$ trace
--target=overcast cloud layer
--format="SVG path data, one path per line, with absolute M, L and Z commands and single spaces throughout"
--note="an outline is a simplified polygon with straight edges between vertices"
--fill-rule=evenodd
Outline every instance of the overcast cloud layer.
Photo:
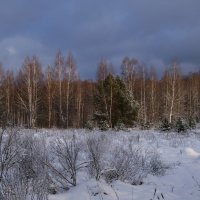
M 74 55 L 82 78 L 93 78 L 95 75 L 96 67 L 101 58 L 107 59 L 113 63 L 118 68 L 124 56 L 136 58 L 148 65 L 154 65 L 160 69 L 169 64 L 174 57 L 178 58 L 183 65 L 186 71 L 194 70 L 200 67 L 200 0 L 97 0 L 15 0 L 0 1 L 0 60 L 5 67 L 14 69 L 20 67 L 25 57 L 34 55 L 38 56 L 44 65 L 52 64 L 59 48 L 66 56 L 70 50 Z

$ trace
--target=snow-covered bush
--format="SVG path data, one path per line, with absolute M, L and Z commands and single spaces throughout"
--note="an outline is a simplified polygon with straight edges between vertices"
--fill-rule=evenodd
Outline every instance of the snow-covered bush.
M 160 157 L 160 155 L 156 152 L 152 152 L 152 154 L 149 154 L 152 156 L 149 156 L 149 160 L 147 166 L 148 170 L 150 174 L 158 176 L 160 175 L 164 175 L 165 172 L 168 167 L 166 164 L 164 164 Z
M 17 165 L 14 165 L 4 177 L 5 178 L 1 180 L 1 188 L 0 199 L 5 200 L 26 200 L 28 195 L 29 190 L 29 186 L 26 178 L 22 172 L 22 168 L 21 170 Z
M 23 136 L 21 140 L 21 147 L 23 151 L 22 152 L 19 156 L 20 158 L 19 167 L 21 170 L 21 176 L 24 177 L 29 186 L 28 191 L 28 195 L 31 196 L 31 199 L 40 199 L 44 200 L 47 199 L 48 195 L 48 191 L 50 180 L 48 167 L 46 163 L 48 163 L 48 159 L 46 143 L 44 138 L 34 138 L 32 134 L 28 134 L 24 136 Z
M 88 166 L 88 170 L 89 174 L 91 177 L 95 177 L 96 180 L 99 180 L 101 173 L 101 172 L 103 169 L 104 164 L 103 159 L 103 155 L 106 150 L 105 139 L 105 137 L 101 136 L 90 136 L 87 141 L 88 157 L 89 162 Z
M 73 135 L 74 136 L 70 139 L 65 136 L 57 138 L 55 142 L 51 144 L 51 150 L 53 154 L 54 159 L 52 162 L 54 163 L 49 164 L 51 170 L 53 174 L 54 179 L 59 183 L 62 188 L 68 189 L 69 186 L 76 186 L 77 180 L 77 172 L 79 168 L 80 170 L 81 164 L 78 164 L 78 158 L 80 150 L 80 144 L 78 144 L 75 136 Z
M 145 165 L 145 159 L 141 152 L 140 148 L 135 148 L 133 149 L 130 145 L 128 149 L 124 149 L 123 147 L 120 147 L 116 149 L 112 160 L 111 162 L 111 166 L 116 169 L 118 176 L 119 174 L 119 179 L 123 181 L 127 181 L 135 185 L 141 184 L 143 179 L 146 175 L 146 172 L 144 171 Z
M 165 166 L 161 160 L 158 154 L 155 152 L 152 153 L 152 151 L 144 150 L 143 149 L 139 147 L 134 147 L 134 149 L 130 143 L 128 149 L 123 148 L 122 146 L 116 149 L 115 149 L 112 160 L 111 161 L 111 166 L 116 169 L 117 174 L 119 175 L 119 179 L 123 181 L 127 181 L 134 185 L 139 185 L 143 183 L 143 180 L 148 174 L 159 175 L 163 174 L 165 171 Z
M 8 149 L 5 158 L 9 159 L 8 161 L 11 165 L 3 176 L 4 176 L 1 183 L 3 187 L 1 191 L 4 193 L 4 199 L 15 200 L 25 200 L 27 196 L 30 196 L 32 200 L 39 199 L 43 200 L 47 199 L 48 193 L 48 171 L 47 167 L 44 163 L 47 157 L 46 150 L 46 146 L 44 140 L 40 139 L 34 139 L 31 134 L 24 135 L 19 133 L 15 129 L 11 129 L 11 134 L 9 130 L 6 131 L 6 137 L 8 140 L 8 144 L 4 139 L 4 145 L 6 145 Z
M 1 199 L 6 200 L 26 200 L 29 195 L 32 200 L 39 199 L 46 200 L 48 195 L 47 189 L 48 185 L 48 170 L 46 166 L 40 161 L 45 161 L 47 156 L 45 150 L 45 145 L 38 140 L 34 140 L 32 136 L 28 134 L 29 135 L 24 136 L 15 129 L 5 129 L 0 134 L 0 175 L 1 173 L 0 182 L 0 193 Z
M 4 129 L 0 131 L 0 195 L 1 199 L 11 199 L 11 195 L 16 196 L 15 192 L 12 188 L 13 183 L 12 181 L 15 176 L 15 173 L 14 175 L 15 170 L 14 170 L 17 166 L 20 160 L 19 159 L 19 154 L 21 151 L 20 142 L 20 138 L 19 133 L 17 130 L 13 129 L 9 128 L 11 129 Z
M 116 169 L 112 168 L 108 169 L 106 169 L 101 172 L 101 178 L 102 176 L 107 183 L 111 183 L 113 181 L 118 179 L 119 177 L 119 176 Z

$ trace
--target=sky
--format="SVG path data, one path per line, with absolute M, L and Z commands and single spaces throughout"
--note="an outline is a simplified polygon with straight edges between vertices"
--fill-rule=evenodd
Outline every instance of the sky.
M 56 53 L 60 50 L 66 58 L 70 51 L 75 58 L 78 70 L 82 79 L 86 79 L 95 78 L 97 65 L 103 59 L 107 59 L 119 71 L 122 60 L 125 56 L 137 59 L 142 63 L 150 66 L 152 65 L 161 71 L 175 58 L 179 60 L 185 72 L 200 69 L 200 0 L 0 0 L 0 61 L 5 68 L 16 70 L 20 68 L 26 56 L 38 56 L 43 66 L 46 66 L 54 63 Z

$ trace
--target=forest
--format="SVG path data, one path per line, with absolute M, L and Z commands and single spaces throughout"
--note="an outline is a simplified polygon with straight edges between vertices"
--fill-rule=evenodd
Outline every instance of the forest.
M 114 66 L 104 59 L 97 65 L 96 80 L 81 80 L 75 58 L 70 54 L 66 57 L 59 51 L 55 58 L 54 64 L 45 68 L 37 57 L 27 57 L 19 71 L 6 71 L 2 65 L 0 72 L 0 127 L 0 199 L 5 200 L 64 200 L 68 199 L 87 200 L 100 200 L 161 199 L 190 199 L 199 200 L 200 182 L 200 172 L 199 168 L 200 158 L 200 130 L 198 129 L 200 117 L 199 111 L 200 87 L 200 72 L 195 72 L 185 75 L 181 70 L 181 64 L 175 61 L 160 76 L 156 68 L 143 65 L 136 59 L 125 57 L 121 63 L 121 72 L 117 74 L 114 71 Z
M 6 70 L 2 64 L 0 67 L 0 104 L 1 120 L 4 125 L 5 121 L 11 125 L 30 128 L 50 128 L 54 127 L 61 128 L 85 128 L 91 121 L 95 127 L 101 122 L 106 120 L 108 127 L 112 128 L 122 121 L 126 127 L 141 126 L 147 125 L 154 127 L 158 125 L 161 120 L 166 119 L 169 123 L 173 123 L 180 118 L 187 121 L 191 119 L 199 123 L 200 117 L 200 72 L 192 72 L 186 75 L 182 73 L 181 64 L 177 61 L 173 61 L 170 66 L 166 66 L 164 73 L 160 76 L 154 67 L 146 66 L 140 63 L 137 59 L 125 57 L 121 63 L 121 71 L 118 75 L 114 73 L 114 68 L 110 62 L 106 60 L 101 60 L 97 66 L 96 80 L 81 80 L 77 69 L 75 57 L 70 53 L 65 57 L 59 50 L 53 64 L 46 67 L 42 66 L 39 59 L 35 56 L 25 58 L 20 70 L 16 71 Z

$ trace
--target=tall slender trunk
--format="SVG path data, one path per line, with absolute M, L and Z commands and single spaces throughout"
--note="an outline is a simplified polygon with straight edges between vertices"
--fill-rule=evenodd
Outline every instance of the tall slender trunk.
M 143 68 L 143 104 L 144 110 L 143 108 L 144 114 L 144 123 L 148 122 L 147 121 L 146 105 L 146 90 L 145 86 L 146 84 L 145 75 L 144 66 Z
M 48 127 L 51 128 L 51 124 L 52 112 L 52 93 L 51 95 L 52 91 L 52 85 L 51 76 L 52 76 L 50 71 L 48 71 L 47 80 L 47 84 L 48 98 Z
M 59 73 L 58 71 L 59 75 L 59 118 L 61 119 L 59 119 L 63 124 L 62 114 L 63 116 L 62 105 L 62 71 L 60 63 L 60 59 L 59 61 Z
M 170 104 L 171 102 L 170 106 L 169 121 L 171 124 L 172 120 L 173 112 L 175 97 L 175 90 L 176 76 L 175 66 L 173 66 L 173 70 L 172 83 L 172 93 L 171 100 Z
M 152 74 L 151 79 L 151 106 L 152 110 L 151 108 L 152 115 L 152 119 L 151 120 L 154 124 L 155 120 L 154 122 L 155 118 L 155 106 L 154 108 L 155 101 L 154 94 L 155 96 L 155 91 L 153 90 L 155 90 L 154 86 L 155 88 L 154 83 L 155 85 L 154 80 L 155 82 L 154 77 Z
M 70 75 L 71 75 L 70 73 L 68 78 L 69 78 L 67 81 L 67 89 L 66 104 L 66 125 L 68 129 L 69 126 L 69 101 L 70 87 Z
M 110 128 L 112 128 L 112 112 L 113 98 L 113 87 L 111 82 L 110 95 L 110 103 L 109 114 L 109 118 Z M 111 81 L 112 81 L 112 80 L 111 79 Z

